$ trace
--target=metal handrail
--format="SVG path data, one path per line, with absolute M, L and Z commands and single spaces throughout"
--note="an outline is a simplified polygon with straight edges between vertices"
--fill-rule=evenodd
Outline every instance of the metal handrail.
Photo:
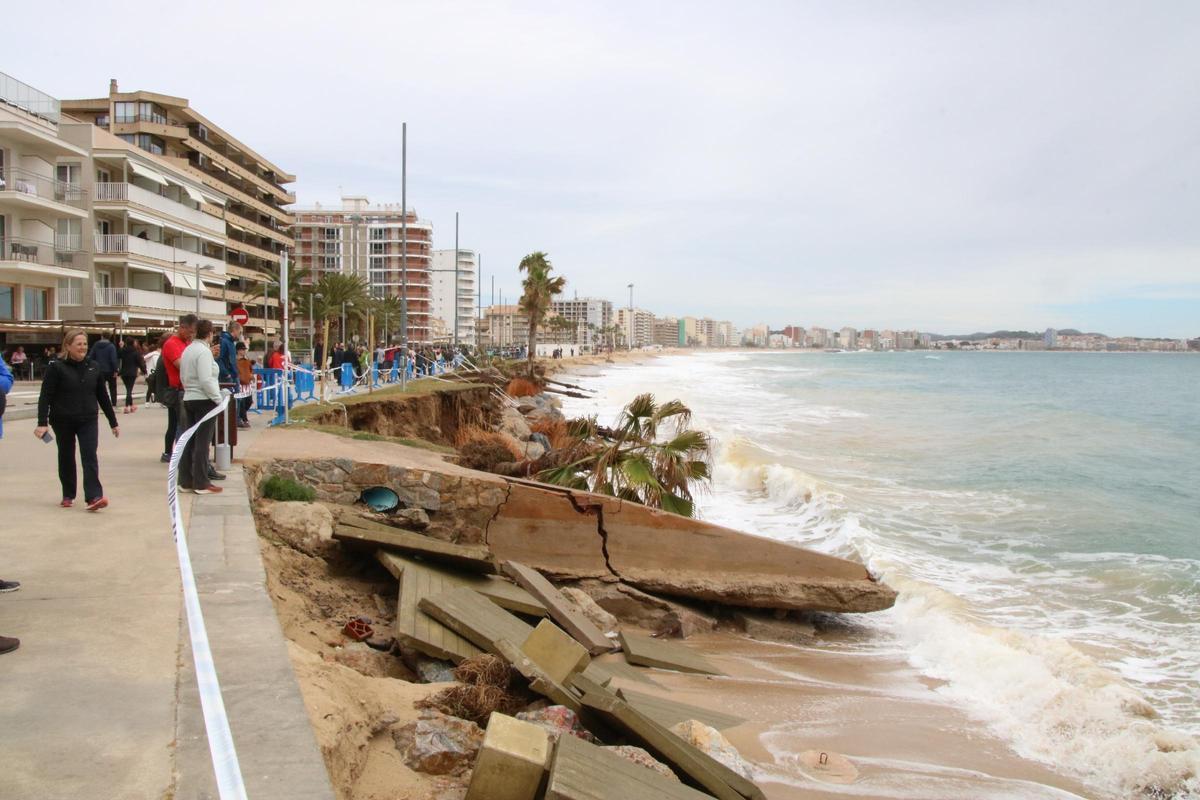
M 0 168 L 0 191 L 11 191 L 41 198 L 45 191 L 45 198 L 75 206 L 83 207 L 88 192 L 78 184 L 65 182 L 21 168 L 5 166 Z

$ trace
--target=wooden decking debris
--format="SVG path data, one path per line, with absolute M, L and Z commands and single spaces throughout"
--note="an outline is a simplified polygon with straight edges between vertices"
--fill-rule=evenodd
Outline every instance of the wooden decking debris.
M 593 655 L 610 652 L 614 646 L 601 630 L 581 613 L 577 609 L 554 585 L 536 570 L 516 562 L 509 561 L 502 564 L 502 569 L 545 606 L 551 618 L 569 633 Z
M 427 596 L 441 594 L 459 584 L 447 578 L 441 571 L 429 569 L 423 564 L 411 562 L 405 564 L 402 572 L 398 573 L 399 587 L 395 628 L 395 634 L 400 643 L 411 647 L 431 657 L 458 662 L 479 655 L 480 649 L 419 609 L 420 600 Z
M 435 593 L 457 586 L 465 586 L 478 592 L 502 608 L 529 616 L 544 617 L 548 614 L 545 606 L 519 586 L 507 579 L 497 575 L 489 575 L 471 572 L 464 572 L 428 561 L 418 561 L 411 557 L 380 548 L 375 555 L 382 565 L 399 580 L 404 570 L 415 567 L 434 573 L 441 577 L 444 588 Z
M 434 561 L 450 564 L 462 570 L 480 573 L 496 573 L 496 567 L 488 547 L 476 545 L 459 545 L 435 539 L 431 537 L 344 514 L 333 530 L 333 538 L 346 542 L 398 550 L 407 553 L 420 555 Z
M 512 642 L 524 642 L 533 628 L 472 589 L 460 587 L 435 595 L 422 597 L 418 605 L 421 610 L 475 645 L 489 652 L 496 653 L 495 642 L 500 639 L 506 639 Z
M 649 769 L 575 737 L 560 736 L 553 758 L 545 796 L 546 800 L 683 800 L 711 800 L 710 796 L 661 775 Z
M 620 631 L 619 638 L 628 663 L 679 671 L 715 675 L 723 675 L 724 673 L 694 651 L 685 646 L 647 636 Z
M 667 728 L 687 720 L 697 720 L 719 730 L 735 727 L 745 722 L 743 718 L 708 709 L 618 687 L 616 694 L 622 699 L 626 700 L 633 708 Z

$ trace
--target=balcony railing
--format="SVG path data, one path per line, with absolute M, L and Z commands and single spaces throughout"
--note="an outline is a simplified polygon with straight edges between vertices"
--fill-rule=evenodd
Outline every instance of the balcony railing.
M 124 287 L 94 287 L 95 305 L 103 308 L 126 307 L 145 308 L 174 313 L 195 310 L 197 299 L 193 296 L 181 295 Z M 200 298 L 200 315 L 212 317 L 223 316 L 227 312 L 223 301 Z
M 57 302 L 59 306 L 78 306 L 82 305 L 82 289 L 78 286 L 74 287 L 59 287 L 56 291 Z
M 224 273 L 224 263 L 219 259 L 202 254 L 174 247 L 158 242 L 126 234 L 95 234 L 95 251 L 97 255 L 117 255 L 132 254 L 167 262 L 180 264 L 182 268 L 193 268 L 197 265 L 220 273 Z
M 157 194 L 132 184 L 121 182 L 96 183 L 95 202 L 130 202 L 174 217 L 216 234 L 225 234 L 225 224 L 223 220 L 166 197 Z
M 75 269 L 86 269 L 84 254 L 78 252 L 79 248 L 60 248 L 57 243 L 14 237 L 0 237 L 0 261 L 20 262 L 55 267 L 65 267 Z
M 0 169 L 0 192 L 11 192 L 52 201 L 81 209 L 86 207 L 86 190 L 77 184 L 64 182 L 20 168 L 6 167 Z
M 58 124 L 61 112 L 60 101 L 0 71 L 0 100 L 54 124 Z

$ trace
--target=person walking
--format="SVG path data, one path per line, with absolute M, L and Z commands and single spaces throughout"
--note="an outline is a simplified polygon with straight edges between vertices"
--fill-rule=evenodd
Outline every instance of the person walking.
M 35 437 L 43 438 L 51 427 L 57 439 L 58 451 L 58 469 L 62 492 L 61 506 L 67 508 L 73 505 L 77 489 L 75 450 L 78 441 L 83 473 L 85 499 L 88 511 L 97 511 L 109 505 L 100 482 L 97 451 L 98 441 L 97 410 L 103 411 L 114 437 L 119 437 L 120 431 L 108 389 L 104 384 L 99 365 L 87 356 L 88 349 L 86 332 L 76 327 L 67 331 L 64 337 L 62 357 L 50 362 L 42 383 L 38 404 Z
M 153 348 L 143 355 L 143 361 L 147 377 L 144 403 L 148 404 L 157 400 L 155 382 L 155 374 L 161 355 L 161 348 L 171 334 L 163 334 L 155 344 Z
M 182 385 L 180 381 L 179 366 L 184 351 L 194 337 L 197 318 L 193 313 L 181 316 L 175 334 L 167 338 L 161 349 L 158 378 L 155 382 L 155 393 L 158 401 L 168 408 L 167 427 L 164 438 L 164 448 L 160 460 L 164 463 L 169 462 L 174 445 L 179 433 L 186 428 L 186 422 L 182 417 L 184 410 Z
M 248 357 L 246 344 L 239 341 L 236 346 L 238 381 L 242 393 L 247 395 L 238 399 L 238 428 L 247 429 L 251 427 L 248 418 L 248 411 L 252 402 L 255 378 L 252 364 Z
M 133 388 L 139 372 L 146 376 L 147 372 L 144 358 L 132 337 L 126 337 L 118 355 L 119 365 L 119 373 L 125 388 L 125 403 L 122 412 L 126 414 L 135 412 L 137 408 L 133 400 Z
M 15 378 L 13 373 L 5 362 L 2 355 L 0 355 L 0 439 L 3 439 L 3 416 L 6 409 L 7 395 L 13 387 Z
M 119 368 L 119 361 L 117 347 L 110 341 L 108 332 L 102 332 L 99 339 L 92 347 L 87 357 L 96 363 L 102 379 L 107 386 L 111 405 L 115 407 L 117 400 L 117 375 Z
M 194 338 L 184 351 L 179 370 L 184 391 L 183 398 L 187 419 L 199 421 L 217 406 L 221 399 L 218 380 L 219 370 L 212 351 L 213 324 L 208 320 L 200 320 L 196 325 Z M 213 437 L 215 419 L 208 419 L 199 423 L 184 450 L 179 467 L 179 491 L 201 494 L 219 493 L 223 490 L 210 480 L 209 447 Z

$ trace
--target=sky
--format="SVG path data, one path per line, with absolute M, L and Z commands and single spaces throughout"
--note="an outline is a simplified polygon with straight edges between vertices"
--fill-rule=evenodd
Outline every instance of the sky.
M 401 199 L 401 123 L 408 123 L 408 204 L 434 225 L 436 248 L 454 247 L 454 212 L 460 212 L 460 244 L 482 254 L 483 302 L 519 294 L 518 261 L 529 252 L 545 250 L 573 296 L 599 296 L 635 306 L 663 315 L 713 316 L 739 325 L 910 328 L 943 333 L 1069 327 L 1118 335 L 1200 337 L 1200 4 L 1189 2 L 801 2 L 289 3 L 208 1 L 203 6 L 20 2 L 6 8 L 7 36 L 2 70 L 60 98 L 103 96 L 112 77 L 126 90 L 144 89 L 177 96 L 296 177 L 299 205 L 338 203 L 342 193 L 393 203 Z

